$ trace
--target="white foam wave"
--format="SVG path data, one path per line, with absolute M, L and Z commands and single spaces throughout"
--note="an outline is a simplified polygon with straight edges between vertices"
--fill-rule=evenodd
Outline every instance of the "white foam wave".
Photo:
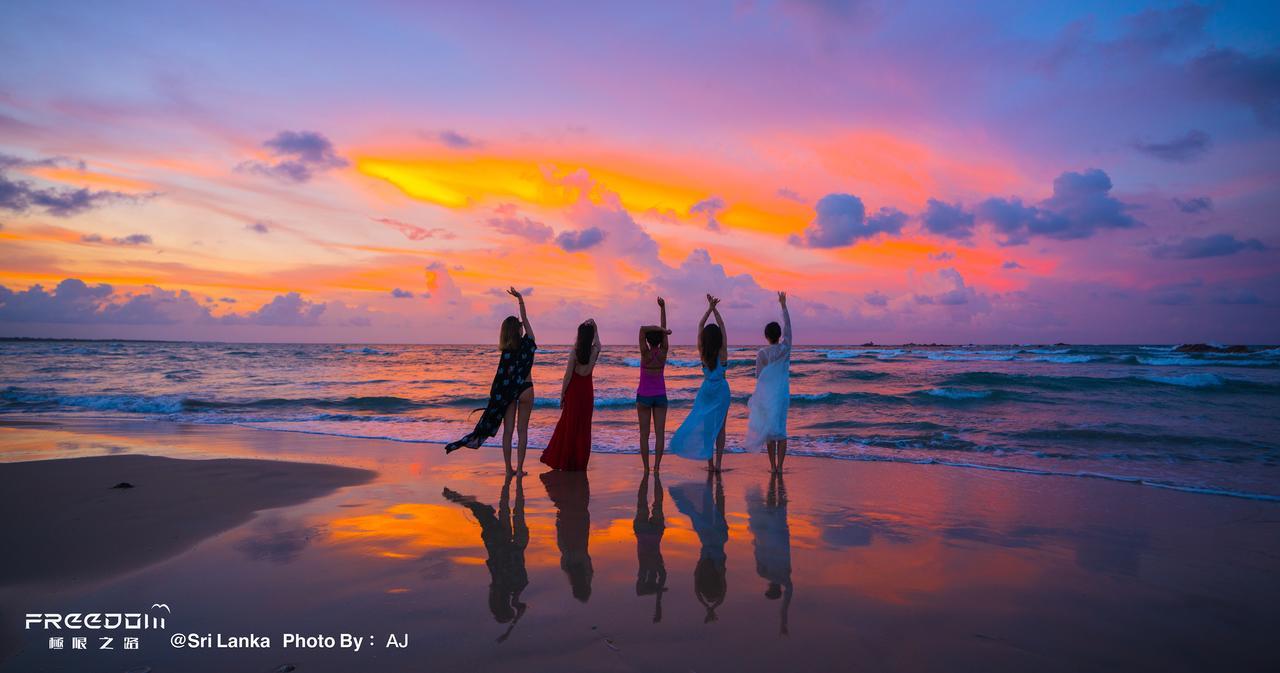
M 987 390 L 979 390 L 948 388 L 933 388 L 926 391 L 926 394 L 933 396 L 956 400 L 979 399 L 990 397 L 993 391 Z
M 1221 377 L 1214 374 L 1200 373 L 1195 373 L 1178 376 L 1143 376 L 1139 378 L 1154 382 L 1191 388 L 1217 387 L 1225 385 L 1226 381 Z

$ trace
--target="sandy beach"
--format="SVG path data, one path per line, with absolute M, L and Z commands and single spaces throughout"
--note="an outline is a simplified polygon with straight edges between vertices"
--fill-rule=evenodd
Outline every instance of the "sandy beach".
M 636 456 L 597 455 L 587 475 L 533 473 L 504 487 L 498 452 L 485 449 L 444 458 L 439 446 L 209 426 L 71 421 L 59 424 L 13 423 L 0 428 L 7 464 L 1 464 L 7 549 L 0 592 L 5 670 L 269 671 L 288 664 L 300 671 L 501 670 L 773 671 L 778 670 L 1275 670 L 1269 625 L 1279 619 L 1277 504 L 1094 480 L 926 466 L 795 458 L 780 483 L 770 481 L 760 455 L 730 455 L 718 486 L 692 463 L 668 459 L 660 477 L 642 481 Z M 23 612 L 136 611 L 156 602 L 172 607 L 166 631 L 141 631 L 138 651 L 84 652 L 51 650 L 47 631 L 21 629 Z M 174 633 L 268 635 L 269 649 L 175 649 L 167 640 Z M 359 650 L 283 647 L 286 634 L 357 634 L 370 640 Z M 386 648 L 391 635 L 408 638 L 407 648 Z M 110 489 L 121 480 L 136 488 Z

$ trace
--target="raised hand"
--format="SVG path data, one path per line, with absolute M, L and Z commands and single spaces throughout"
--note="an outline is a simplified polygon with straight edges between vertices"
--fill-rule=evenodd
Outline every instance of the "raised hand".
M 512 286 L 506 292 L 514 297 L 518 300 L 522 300 L 522 294 Z
M 777 294 L 779 303 L 784 307 L 786 306 L 786 302 L 787 298 L 785 291 L 779 291 Z
M 657 296 L 657 303 L 659 307 L 665 307 L 665 302 L 663 298 L 664 297 L 659 296 L 658 298 Z

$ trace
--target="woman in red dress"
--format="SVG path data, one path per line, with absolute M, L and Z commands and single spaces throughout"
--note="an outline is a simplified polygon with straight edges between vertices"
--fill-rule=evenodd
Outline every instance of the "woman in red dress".
M 591 428 L 594 396 L 592 373 L 601 348 L 595 320 L 589 319 L 579 326 L 575 345 L 569 356 L 562 385 L 561 402 L 562 413 L 547 447 L 542 454 L 540 460 L 554 469 L 570 471 L 581 471 L 587 469 L 591 446 Z

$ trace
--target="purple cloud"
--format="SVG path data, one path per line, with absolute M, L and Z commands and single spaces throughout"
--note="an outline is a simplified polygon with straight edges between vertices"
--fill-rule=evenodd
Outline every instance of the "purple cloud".
M 1267 248 L 1257 239 L 1240 240 L 1229 234 L 1215 234 L 1205 237 L 1189 237 L 1177 242 L 1155 246 L 1151 250 L 1151 255 L 1156 258 L 1167 259 L 1197 259 L 1232 255 L 1245 251 L 1262 251 Z
M 1126 31 L 1116 44 L 1118 48 L 1131 52 L 1154 53 L 1186 46 L 1192 44 L 1203 36 L 1205 27 L 1211 12 L 1211 7 L 1187 3 L 1168 9 L 1148 9 L 1128 18 Z
M 1243 289 L 1235 290 L 1221 290 L 1210 296 L 1210 303 L 1225 305 L 1255 305 L 1264 303 L 1262 299 L 1255 293 L 1251 291 Z
M 776 189 L 776 195 L 782 198 L 798 203 L 807 203 L 808 201 L 796 191 L 785 187 Z
M 689 215 L 702 214 L 706 216 L 706 228 L 713 231 L 720 231 L 720 224 L 716 218 L 727 207 L 725 201 L 721 198 L 717 196 L 711 196 L 696 203 L 689 208 Z
M 110 239 L 105 239 L 100 235 L 95 233 L 83 235 L 80 240 L 87 243 L 107 243 L 120 246 L 139 246 L 150 245 L 154 242 L 149 235 L 143 234 L 133 234 L 122 237 L 114 237 Z
M 842 193 L 833 193 L 822 197 L 815 206 L 816 217 L 805 231 L 803 236 L 792 235 L 788 240 L 792 245 L 814 248 L 831 248 L 848 246 L 862 239 L 870 238 L 880 234 L 897 235 L 907 220 L 906 214 L 896 209 L 885 207 L 870 217 L 866 216 L 865 207 L 859 197 Z
M 1138 140 L 1133 143 L 1133 147 L 1142 153 L 1160 160 L 1176 163 L 1186 163 L 1194 161 L 1204 156 L 1208 151 L 1211 145 L 1211 140 L 1208 134 L 1199 130 L 1192 130 L 1180 136 L 1162 142 Z
M 926 231 L 935 234 L 955 239 L 966 239 L 971 237 L 975 222 L 974 214 L 965 211 L 960 204 L 950 204 L 932 198 L 928 200 L 926 211 L 921 216 L 921 221 Z
M 1267 126 L 1280 126 L 1280 51 L 1274 50 L 1260 56 L 1244 53 L 1231 48 L 1211 48 L 1190 62 L 1189 71 L 1193 80 L 1201 91 L 1224 100 L 1240 104 L 1250 108 L 1259 122 Z
M 886 307 L 889 301 L 888 296 L 878 291 L 872 291 L 864 294 L 864 299 L 866 303 L 873 306 L 882 307 Z
M 1073 240 L 1091 237 L 1100 229 L 1121 229 L 1142 226 L 1140 222 L 1127 213 L 1133 207 L 1121 202 L 1109 194 L 1113 184 L 1106 173 L 1097 169 L 1089 169 L 1083 172 L 1064 172 L 1054 180 L 1054 194 L 1037 206 L 1027 206 L 1019 199 L 990 198 L 980 203 L 974 211 L 978 220 L 990 223 L 1002 238 L 1000 245 L 1025 245 L 1034 235 L 1060 240 Z
M 966 285 L 962 275 L 953 268 L 945 268 L 938 271 L 938 277 L 952 286 L 951 289 L 932 295 L 915 294 L 914 299 L 917 304 L 930 305 L 957 306 L 967 304 L 977 296 L 974 288 Z
M 151 325 L 208 320 L 210 316 L 208 309 L 200 304 L 188 291 L 169 291 L 150 286 L 140 293 L 119 296 L 109 284 L 90 286 L 79 279 L 71 278 L 61 281 L 53 291 L 46 291 L 40 284 L 23 291 L 16 292 L 0 285 L 0 322 L 71 323 L 98 323 Z
M 260 221 L 249 224 L 244 227 L 248 230 L 260 234 L 268 234 L 270 230 L 266 223 Z
M 605 235 L 604 231 L 597 227 L 591 227 L 583 230 L 561 232 L 555 239 L 556 245 L 567 252 L 576 252 L 589 249 L 603 242 Z
M 254 161 L 243 162 L 236 170 L 253 172 L 296 183 L 308 182 L 315 174 L 329 170 L 348 166 L 349 162 L 337 154 L 331 142 L 323 134 L 307 131 L 282 131 L 262 144 L 279 160 L 273 163 Z
M 249 324 L 269 326 L 312 326 L 318 324 L 320 316 L 326 311 L 326 304 L 304 300 L 297 291 L 282 295 L 278 295 L 257 310 L 243 315 L 235 314 L 222 317 L 224 322 L 231 324 Z
M 85 188 L 42 188 L 20 179 L 12 179 L 6 174 L 5 169 L 53 166 L 63 165 L 70 161 L 61 157 L 33 160 L 24 159 L 0 153 L 0 209 L 21 213 L 36 208 L 56 217 L 69 217 L 100 207 L 119 202 L 134 203 L 154 196 L 154 194 L 136 195 L 104 190 L 96 191 Z
M 544 243 L 550 240 L 554 234 L 553 228 L 542 222 L 526 217 L 521 217 L 513 204 L 505 204 L 495 208 L 495 216 L 487 220 L 488 226 L 502 233 L 520 238 L 536 243 Z
M 408 240 L 418 241 L 434 238 L 451 239 L 456 236 L 446 229 L 437 227 L 429 229 L 388 217 L 369 219 L 372 221 L 383 224 L 400 231 Z
M 1201 196 L 1184 200 L 1174 197 L 1173 202 L 1181 212 L 1189 214 L 1194 214 L 1213 210 L 1213 203 L 1211 198 L 1207 196 Z
M 481 143 L 475 139 L 464 135 L 452 130 L 442 130 L 434 135 L 435 140 L 448 147 L 455 149 L 471 149 L 481 146 Z
M 416 295 L 411 291 L 403 290 L 400 288 L 394 288 L 390 293 L 393 298 L 401 299 L 402 298 L 407 298 L 411 299 Z

